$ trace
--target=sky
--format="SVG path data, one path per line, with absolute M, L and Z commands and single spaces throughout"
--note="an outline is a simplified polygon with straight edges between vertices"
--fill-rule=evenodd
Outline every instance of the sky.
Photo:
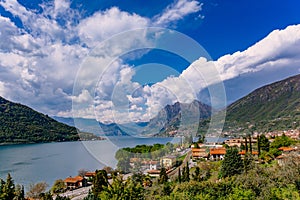
M 147 121 L 165 106 L 176 102 L 189 103 L 196 99 L 211 104 L 217 108 L 221 108 L 244 96 L 259 87 L 300 73 L 300 1 L 294 0 L 285 2 L 277 0 L 272 1 L 194 0 L 139 1 L 135 0 L 97 0 L 93 1 L 73 0 L 56 0 L 52 1 L 40 0 L 0 0 L 0 96 L 12 101 L 24 104 L 38 111 L 52 116 L 93 118 L 106 123 L 114 122 L 121 123 Z

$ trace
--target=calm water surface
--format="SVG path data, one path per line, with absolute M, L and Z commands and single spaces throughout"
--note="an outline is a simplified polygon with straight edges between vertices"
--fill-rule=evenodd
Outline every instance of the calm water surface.
M 49 186 L 53 185 L 54 181 L 58 179 L 63 179 L 69 176 L 73 176 L 77 175 L 79 169 L 95 170 L 103 168 L 105 166 L 115 167 L 117 162 L 114 157 L 115 153 L 119 148 L 126 147 L 132 147 L 138 144 L 150 144 L 159 143 L 164 144 L 168 142 L 177 142 L 181 139 L 159 138 L 145 138 L 123 137 L 110 137 L 109 139 L 100 141 L 72 142 L 35 144 L 17 145 L 0 146 L 0 178 L 6 178 L 8 172 L 11 174 L 16 183 L 24 185 L 25 187 L 32 183 L 43 181 L 47 182 Z

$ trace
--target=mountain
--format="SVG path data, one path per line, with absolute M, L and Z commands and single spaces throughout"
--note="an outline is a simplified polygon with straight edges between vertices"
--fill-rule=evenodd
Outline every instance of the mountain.
M 248 95 L 228 106 L 225 126 L 225 130 L 249 129 L 249 127 L 262 131 L 283 130 L 300 128 L 300 74 L 295 76 L 264 86 L 254 91 Z
M 55 119 L 63 123 L 73 126 L 75 126 L 74 119 L 76 122 L 76 128 L 82 131 L 89 132 L 93 133 L 97 135 L 116 136 L 120 136 L 137 135 L 141 136 L 158 135 L 175 130 L 182 124 L 190 126 L 198 126 L 199 119 L 205 119 L 209 117 L 211 113 L 211 107 L 198 101 L 194 101 L 190 104 L 178 103 L 178 102 L 172 105 L 168 105 L 163 108 L 157 115 L 148 122 L 133 123 L 117 124 L 116 123 L 106 124 L 99 122 L 94 119 L 75 118 L 71 118 L 53 117 Z
M 60 123 L 53 119 L 28 107 L 21 104 L 11 102 L 1 97 L 0 98 L 0 143 L 33 143 L 40 142 L 63 141 L 70 141 L 79 140 L 76 128 Z
M 178 102 L 172 105 L 167 105 L 158 113 L 156 117 L 152 118 L 149 122 L 148 126 L 145 128 L 144 133 L 149 133 L 161 135 L 167 133 L 175 131 L 180 127 L 182 130 L 191 128 L 194 126 L 198 126 L 199 120 L 206 119 L 210 117 L 211 113 L 211 107 L 196 100 L 188 104 L 186 103 L 180 103 Z
M 102 135 L 111 136 L 124 136 L 128 135 L 126 131 L 121 128 L 120 126 L 115 123 L 106 124 L 99 122 L 98 121 L 94 119 L 80 118 L 69 118 L 53 116 L 54 119 L 62 123 L 66 124 L 70 126 L 76 126 L 80 131 L 92 133 L 99 136 L 104 136 Z

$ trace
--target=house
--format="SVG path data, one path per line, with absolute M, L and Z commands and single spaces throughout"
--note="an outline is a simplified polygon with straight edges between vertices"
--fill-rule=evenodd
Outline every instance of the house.
M 210 154 L 209 152 L 210 156 L 210 159 L 213 160 L 223 160 L 225 156 L 226 152 L 226 148 L 222 147 L 220 148 L 211 148 L 210 150 Z
M 69 177 L 64 180 L 65 183 L 67 187 L 67 189 L 74 189 L 86 186 L 86 179 L 80 176 L 77 176 L 73 177 Z
M 203 148 L 192 148 L 192 158 L 195 159 L 203 158 L 207 160 L 209 157 L 209 152 L 208 154 L 207 149 Z
M 158 166 L 159 162 L 158 161 L 148 160 L 144 161 L 142 163 L 142 168 L 146 170 L 157 170 L 159 168 L 159 164 Z
M 134 168 L 136 164 L 140 163 L 141 161 L 141 159 L 140 158 L 132 157 L 134 158 L 130 158 L 130 163 L 129 163 L 132 168 Z
M 95 176 L 96 176 L 96 172 L 86 172 L 84 176 L 84 177 L 87 181 L 88 184 L 92 184 L 92 181 Z
M 226 144 L 231 147 L 236 147 L 234 146 L 239 147 L 240 147 L 243 142 L 244 144 L 244 140 L 241 138 L 231 138 L 233 139 L 229 139 L 225 140 L 225 144 Z
M 166 156 L 162 158 L 161 158 L 160 162 L 161 166 L 166 168 L 167 169 L 172 168 L 176 163 L 176 156 Z

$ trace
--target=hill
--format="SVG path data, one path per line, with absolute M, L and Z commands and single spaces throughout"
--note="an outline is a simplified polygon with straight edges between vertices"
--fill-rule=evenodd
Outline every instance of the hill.
M 226 120 L 224 130 L 227 131 L 231 131 L 239 129 L 255 129 L 266 132 L 266 131 L 281 130 L 300 128 L 300 74 L 286 79 L 270 84 L 257 89 L 239 100 L 228 106 Z
M 14 103 L 0 97 L 0 143 L 34 143 L 41 142 L 64 141 L 70 141 L 79 140 L 76 128 L 60 123 L 55 120 L 24 105 L 18 103 Z

